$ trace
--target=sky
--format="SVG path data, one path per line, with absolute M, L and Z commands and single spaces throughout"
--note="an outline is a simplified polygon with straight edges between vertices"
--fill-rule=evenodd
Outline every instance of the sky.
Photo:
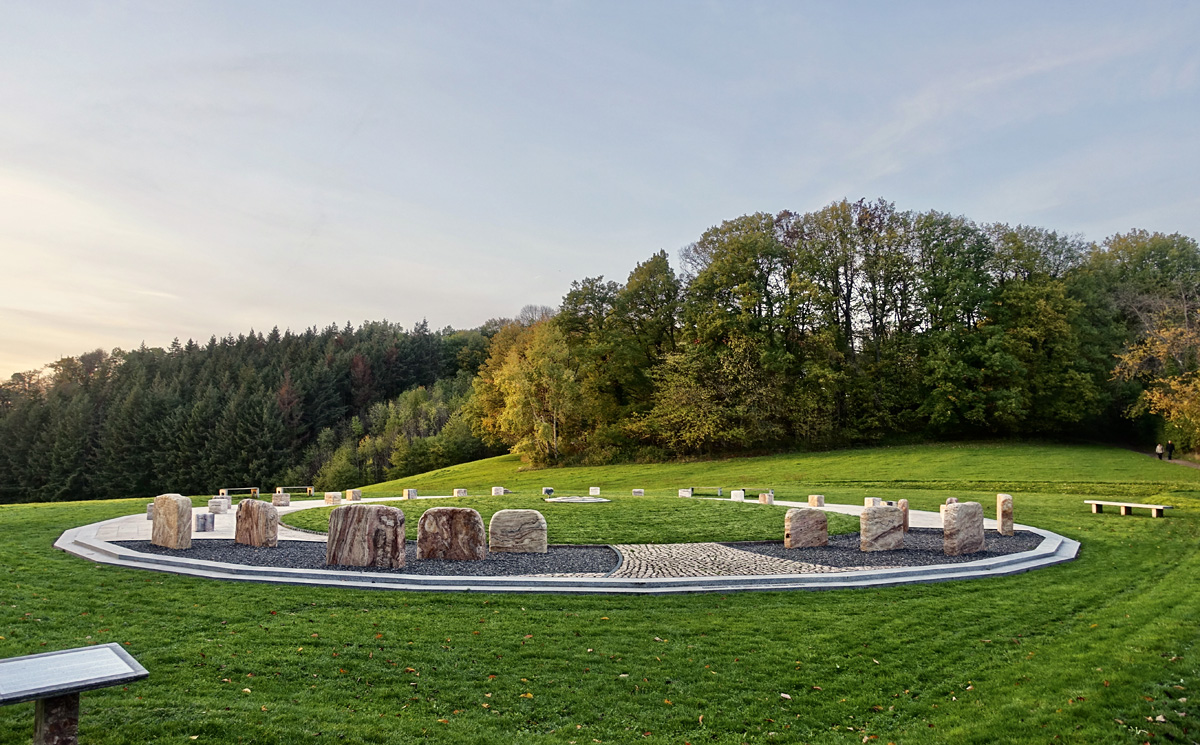
M 768 2 L 643 1 L 231 2 L 0 0 L 0 378 L 97 348 L 133 348 L 249 332 L 379 320 L 469 329 L 532 304 L 557 306 L 573 280 L 597 276 L 623 281 L 638 262 L 663 249 L 674 258 L 709 227 L 750 212 L 814 211 L 836 200 L 883 197 L 902 210 L 940 210 L 980 221 L 1035 225 L 1096 240 L 1135 228 L 1200 237 L 1200 3 Z

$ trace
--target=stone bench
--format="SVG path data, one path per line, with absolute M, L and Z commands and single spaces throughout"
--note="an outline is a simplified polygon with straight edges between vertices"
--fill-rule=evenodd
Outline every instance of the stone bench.
M 259 494 L 259 487 L 239 487 L 237 488 L 222 488 L 218 490 L 218 496 L 223 497 L 229 497 L 234 492 L 245 492 L 253 497 L 257 497 Z
M 1145 508 L 1151 510 L 1152 517 L 1156 518 L 1165 516 L 1165 510 L 1174 508 L 1173 506 L 1123 502 L 1094 500 L 1085 500 L 1083 503 L 1092 505 L 1092 511 L 1095 515 L 1103 512 L 1103 506 L 1112 506 L 1119 507 L 1121 515 L 1132 515 L 1132 508 Z
M 76 745 L 78 741 L 78 726 L 81 692 L 125 684 L 147 678 L 149 673 L 117 643 L 105 644 L 0 660 L 0 705 L 35 701 L 34 745 Z

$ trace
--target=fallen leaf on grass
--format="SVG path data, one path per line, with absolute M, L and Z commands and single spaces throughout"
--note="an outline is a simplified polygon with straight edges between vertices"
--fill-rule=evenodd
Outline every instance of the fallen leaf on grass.
M 524 698 L 528 698 L 532 699 L 534 694 L 527 692 L 520 695 L 520 697 Z
M 241 690 L 246 693 L 250 693 L 251 691 L 251 689 L 249 688 L 245 688 Z
M 664 699 L 664 703 L 668 705 L 673 705 L 671 701 L 668 699 Z
M 783 693 L 781 693 L 780 696 L 783 699 L 787 700 L 791 700 L 792 698 L 789 694 Z

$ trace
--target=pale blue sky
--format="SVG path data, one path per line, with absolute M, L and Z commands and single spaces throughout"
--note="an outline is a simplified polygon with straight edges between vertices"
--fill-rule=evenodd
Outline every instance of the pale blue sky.
M 884 197 L 903 209 L 950 211 L 981 221 L 1035 224 L 1095 240 L 1135 227 L 1199 236 L 1200 3 L 1037 3 L 411 2 L 0 2 L 0 377 L 98 347 L 166 346 L 172 339 L 375 319 L 469 328 L 532 303 L 556 305 L 572 280 L 601 274 L 622 281 L 635 263 L 664 248 L 673 255 L 712 225 L 751 211 L 816 210 L 833 200 Z

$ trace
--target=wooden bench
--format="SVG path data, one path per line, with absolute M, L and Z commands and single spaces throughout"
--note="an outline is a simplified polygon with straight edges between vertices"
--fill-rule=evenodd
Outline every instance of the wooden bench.
M 78 741 L 79 694 L 84 691 L 118 685 L 147 678 L 149 673 L 117 643 L 99 645 L 0 660 L 0 705 L 35 701 L 34 745 L 75 745 Z
M 1111 506 L 1120 507 L 1120 515 L 1132 515 L 1132 508 L 1145 508 L 1151 510 L 1152 516 L 1156 518 L 1165 516 L 1165 510 L 1174 508 L 1172 506 L 1110 501 L 1090 500 L 1085 500 L 1085 504 L 1091 504 L 1093 513 L 1102 513 L 1104 506 Z

